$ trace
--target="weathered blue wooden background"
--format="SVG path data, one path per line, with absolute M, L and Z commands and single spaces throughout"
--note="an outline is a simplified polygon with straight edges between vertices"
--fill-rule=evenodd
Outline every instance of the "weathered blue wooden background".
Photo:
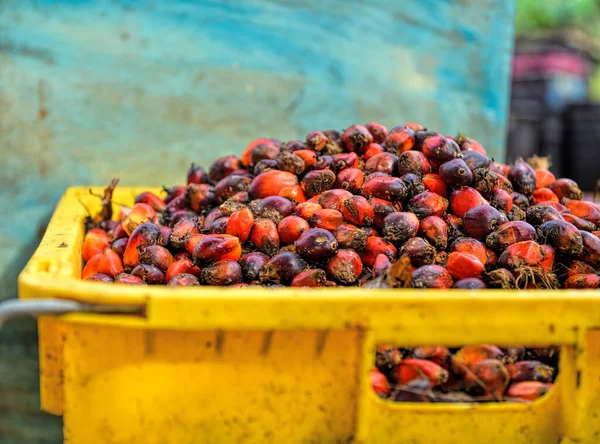
M 120 176 L 123 184 L 157 185 L 181 182 L 190 161 L 207 163 L 228 152 L 239 152 L 254 137 L 300 138 L 313 128 L 342 128 L 352 123 L 375 120 L 392 125 L 414 120 L 451 134 L 461 130 L 480 140 L 492 155 L 502 158 L 508 101 L 508 75 L 513 33 L 513 0 L 289 0 L 200 1 L 178 0 L 132 1 L 0 0 L 0 204 L 3 210 L 0 219 L 0 298 L 16 295 L 16 276 L 36 245 L 55 202 L 69 184 L 105 184 L 114 175 Z

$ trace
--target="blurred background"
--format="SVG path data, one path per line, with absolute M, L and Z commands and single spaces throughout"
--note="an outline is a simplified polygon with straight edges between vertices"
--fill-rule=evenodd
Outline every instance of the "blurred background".
M 551 155 L 552 171 L 576 179 L 587 191 L 594 188 L 600 159 L 600 71 L 597 67 L 600 39 L 600 0 L 407 0 L 400 2 L 389 0 L 244 0 L 113 0 L 2 0 L 0 6 L 0 205 L 4 208 L 0 224 L 0 299 L 16 297 L 17 275 L 36 248 L 55 204 L 68 185 L 106 185 L 113 176 L 121 177 L 121 185 L 171 185 L 183 182 L 190 162 L 206 164 L 228 153 L 241 153 L 248 142 L 257 137 L 274 137 L 286 140 L 302 138 L 312 129 L 342 129 L 353 123 L 379 121 L 389 127 L 412 120 L 447 134 L 465 133 L 483 143 L 489 155 L 499 160 Z M 62 440 L 61 419 L 39 412 L 37 338 L 33 320 L 8 323 L 0 333 L 0 443 L 54 443 Z

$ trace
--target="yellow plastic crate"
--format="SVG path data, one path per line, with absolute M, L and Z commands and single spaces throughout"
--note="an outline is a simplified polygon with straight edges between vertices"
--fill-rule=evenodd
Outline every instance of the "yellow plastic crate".
M 77 314 L 39 318 L 42 409 L 64 417 L 65 440 L 75 443 L 129 443 L 268 442 L 289 443 L 370 442 L 505 443 L 600 442 L 600 293 L 596 291 L 400 290 L 335 289 L 183 288 L 123 286 L 79 281 L 86 208 L 97 210 L 99 201 L 84 188 L 70 188 L 61 200 L 42 242 L 19 279 L 20 298 L 63 298 L 94 303 L 138 305 L 144 309 L 144 315 Z M 554 389 L 547 396 L 528 404 L 396 404 L 380 399 L 370 391 L 369 376 L 377 343 L 393 343 L 404 346 L 494 343 L 501 345 L 562 345 L 560 372 Z M 114 201 L 128 204 L 141 189 L 118 188 Z

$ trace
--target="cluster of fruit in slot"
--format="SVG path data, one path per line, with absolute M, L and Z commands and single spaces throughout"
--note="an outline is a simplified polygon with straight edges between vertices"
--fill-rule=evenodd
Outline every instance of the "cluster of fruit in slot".
M 525 402 L 532 401 L 546 394 L 553 386 L 558 365 L 559 349 L 554 347 L 527 348 L 519 347 L 500 348 L 493 345 L 473 345 L 452 349 L 440 346 L 420 347 L 409 349 L 398 348 L 387 345 L 377 347 L 375 366 L 371 372 L 371 385 L 374 392 L 381 397 L 398 402 L 498 402 L 502 401 Z
M 556 177 L 546 169 L 534 168 L 520 158 L 511 166 L 491 160 L 480 143 L 463 135 L 453 137 L 429 131 L 414 122 L 389 129 L 378 123 L 351 126 L 343 131 L 311 131 L 305 139 L 286 142 L 265 138 L 253 140 L 240 156 L 226 156 L 215 161 L 208 170 L 192 165 L 185 186 L 175 186 L 158 195 L 148 191 L 138 195 L 132 208 L 123 207 L 117 216 L 109 210 L 114 183 L 106 189 L 101 214 L 90 220 L 83 246 L 83 279 L 137 285 L 191 286 L 195 285 L 293 287 L 345 286 L 439 288 L 595 288 L 599 285 L 600 243 L 599 235 L 600 209 L 592 200 L 586 200 L 574 180 Z

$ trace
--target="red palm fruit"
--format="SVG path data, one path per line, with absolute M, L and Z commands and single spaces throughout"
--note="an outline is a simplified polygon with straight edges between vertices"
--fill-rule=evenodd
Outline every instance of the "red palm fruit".
M 517 382 L 530 381 L 551 382 L 554 374 L 554 368 L 539 361 L 529 361 L 525 360 L 507 364 L 506 367 L 510 377 L 511 382 L 515 383 Z
M 395 371 L 395 378 L 398 384 L 403 385 L 408 383 L 416 379 L 427 378 L 432 386 L 437 386 L 446 382 L 448 378 L 448 371 L 443 368 L 439 365 L 432 361 L 424 359 L 418 359 L 408 358 L 410 359 L 405 359 L 398 364 Z
M 200 282 L 205 285 L 218 286 L 227 286 L 237 284 L 242 282 L 242 269 L 238 262 L 229 260 L 224 260 L 209 265 L 201 271 L 199 278 Z
M 367 237 L 378 236 L 380 236 L 379 232 L 373 228 L 371 227 L 363 227 L 362 229 L 364 230 L 367 235 Z
M 305 170 L 305 163 L 303 159 L 299 156 L 291 152 L 284 151 L 279 153 L 276 158 L 277 168 L 278 170 L 290 172 L 294 174 L 298 175 L 302 174 Z
M 194 184 L 210 183 L 210 179 L 207 173 L 203 167 L 192 163 L 188 171 L 187 176 L 187 184 L 196 183 Z
M 513 289 L 516 288 L 516 283 L 514 275 L 508 270 L 504 268 L 500 268 L 487 272 L 483 273 L 483 279 L 487 286 L 491 288 Z
M 270 259 L 260 272 L 259 276 L 261 283 L 289 285 L 296 276 L 306 269 L 306 263 L 295 254 L 290 252 L 284 252 L 277 254 Z
M 433 362 L 441 366 L 445 366 L 450 356 L 448 348 L 441 346 L 425 346 L 423 347 L 418 347 L 413 350 L 413 354 L 415 358 L 421 359 L 425 359 Z
M 334 230 L 333 234 L 340 248 L 349 249 L 360 251 L 365 247 L 368 236 L 364 230 L 353 225 L 344 223 L 340 225 Z
M 220 204 L 226 201 L 239 192 L 247 192 L 252 180 L 250 177 L 240 176 L 242 175 L 231 174 L 218 182 L 215 186 L 213 192 L 217 203 Z M 210 190 L 208 187 L 206 190 Z
M 534 205 L 527 209 L 526 214 L 526 218 L 528 223 L 535 227 L 539 226 L 548 221 L 555 220 L 563 220 L 562 215 L 554 207 L 549 205 L 545 203 Z
M 486 155 L 486 151 L 482 145 L 474 139 L 467 137 L 463 134 L 459 134 L 455 139 L 459 146 L 462 151 L 473 151 L 481 154 Z
M 335 252 L 333 256 L 329 260 L 327 264 L 327 276 L 334 281 L 344 285 L 350 285 L 357 281 L 363 270 L 363 264 L 359 255 L 354 250 L 348 250 L 342 249 Z
M 465 237 L 463 219 L 453 214 L 446 214 L 441 217 L 446 223 L 448 227 L 448 236 L 449 242 L 451 242 L 462 237 Z
M 164 247 L 160 245 L 152 245 L 140 248 L 139 260 L 141 264 L 153 265 L 158 268 L 165 274 L 169 267 L 174 261 L 172 254 Z
M 536 175 L 532 167 L 520 158 L 518 158 L 510 169 L 508 177 L 516 191 L 526 195 L 530 195 L 536 187 Z
M 397 211 L 401 211 L 401 204 L 398 202 L 393 202 L 383 199 L 373 197 L 369 199 L 369 204 L 373 209 L 374 214 L 373 221 L 373 225 L 378 228 L 382 227 L 384 218 L 389 214 Z
M 182 273 L 174 276 L 168 281 L 167 286 L 199 286 L 200 284 L 198 279 L 196 276 L 186 273 Z
M 129 274 L 125 273 L 121 273 L 115 277 L 115 283 L 118 283 L 132 285 L 144 285 L 142 286 L 148 285 L 142 279 L 136 276 Z
M 505 222 L 509 222 L 506 216 L 490 205 L 480 205 L 470 209 L 465 213 L 464 220 L 464 228 L 467 234 L 475 239 L 482 240 L 489 234 Z
M 173 277 L 179 274 L 185 273 L 195 275 L 193 276 L 198 276 L 201 270 L 196 266 L 188 259 L 181 259 L 173 262 L 166 271 L 165 276 L 166 282 L 170 282 Z
M 483 289 L 487 288 L 486 284 L 479 278 L 466 278 L 455 281 L 454 288 L 461 289 Z
M 319 152 L 323 150 L 329 142 L 329 138 L 321 131 L 314 130 L 307 134 L 306 139 L 306 146 L 310 149 L 315 150 L 313 151 Z
M 184 244 L 185 251 L 190 255 L 190 260 L 193 253 L 194 249 L 199 240 L 206 236 L 205 234 L 191 234 L 186 240 Z
M 301 181 L 302 188 L 306 195 L 311 197 L 320 195 L 323 192 L 331 188 L 334 184 L 336 180 L 336 176 L 334 172 L 328 169 L 324 169 L 322 170 L 316 170 L 308 172 Z
M 336 210 L 330 209 L 322 209 L 316 211 L 310 218 L 308 222 L 314 228 L 320 228 L 325 229 L 329 231 L 333 231 L 340 225 L 344 222 L 344 219 L 342 213 Z
M 580 189 L 576 182 L 570 179 L 562 178 L 553 182 L 549 187 L 562 202 L 563 197 L 564 198 L 577 200 L 581 200 L 583 198 L 583 194 Z
M 374 197 L 391 201 L 403 200 L 406 195 L 407 191 L 405 184 L 400 178 L 394 177 L 383 177 L 379 176 L 366 179 L 361 192 L 362 196 L 369 198 Z
M 217 182 L 234 172 L 236 170 L 243 169 L 243 165 L 241 161 L 235 156 L 231 155 L 229 156 L 223 157 L 216 160 L 211 166 L 209 170 L 209 176 L 212 181 Z
M 372 137 L 374 142 L 379 144 L 384 142 L 388 134 L 387 128 L 383 125 L 379 123 L 375 122 L 370 122 L 365 125 L 366 129 L 368 130 Z
M 484 265 L 489 268 L 487 269 L 495 267 L 497 264 L 498 257 L 496 253 L 492 250 L 491 249 L 486 247 L 486 261 Z
M 503 360 L 504 355 L 500 348 L 494 345 L 482 344 L 484 345 L 468 345 L 464 346 L 451 357 L 451 363 L 452 371 L 458 375 L 463 375 L 467 372 L 469 368 L 486 359 Z
M 436 256 L 436 252 L 435 248 L 422 238 L 418 237 L 415 237 L 408 240 L 400 247 L 399 252 L 400 257 L 406 256 L 410 259 L 411 263 L 414 267 L 419 267 L 424 265 L 433 264 Z
M 561 264 L 561 265 L 567 278 L 577 274 L 586 274 L 595 273 L 594 267 L 580 260 L 574 259 L 570 259 Z
M 280 249 L 280 240 L 276 224 L 272 220 L 266 219 L 259 219 L 254 222 L 250 237 L 250 240 L 255 247 L 262 252 L 268 255 L 273 255 Z
M 186 191 L 186 187 L 184 186 L 175 186 L 169 189 L 164 188 L 166 189 L 163 190 L 167 192 L 167 194 L 164 199 L 164 200 L 167 205 L 173 200 L 178 197 L 181 197 L 185 195 Z
M 333 164 L 334 170 L 338 172 L 350 168 L 359 168 L 359 156 L 355 153 L 351 152 L 349 153 L 341 153 L 333 155 Z
M 502 174 L 498 173 L 496 173 L 496 175 L 498 179 L 498 188 L 502 189 L 510 193 L 514 192 L 512 184 L 507 177 Z
M 503 224 L 496 230 L 488 235 L 486 238 L 486 244 L 491 248 L 498 250 L 503 250 L 508 246 L 515 243 L 524 241 L 535 240 L 537 236 L 535 228 L 527 222 L 521 221 L 512 221 Z
M 264 198 L 270 196 L 276 196 L 282 188 L 287 187 L 298 186 L 298 181 L 297 176 L 288 172 L 276 170 L 271 170 L 261 173 L 253 179 L 248 190 L 250 197 L 257 199 Z
M 485 359 L 474 364 L 465 375 L 465 385 L 468 392 L 473 395 L 482 396 L 490 396 L 497 400 L 501 399 L 510 381 L 509 373 L 504 365 L 500 360 L 494 359 Z
M 306 202 L 306 197 L 303 190 L 300 186 L 294 186 L 292 187 L 285 187 L 281 189 L 278 195 L 285 198 L 290 200 L 295 204 Z
M 419 234 L 422 236 L 432 245 L 438 250 L 446 250 L 448 239 L 448 226 L 444 220 L 437 216 L 428 216 L 420 221 Z
M 564 284 L 564 288 L 573 289 L 593 289 L 598 288 L 600 282 L 597 274 L 592 273 L 590 274 L 576 274 L 570 277 L 566 280 Z
M 570 200 L 566 200 L 565 204 L 569 211 L 574 215 L 578 217 L 591 222 L 597 225 L 600 224 L 600 210 L 594 202 L 588 201 Z
M 547 245 L 542 245 L 543 250 L 544 248 L 545 255 L 544 259 L 539 264 L 542 269 L 548 272 L 552 272 L 553 270 L 555 257 L 556 255 L 554 248 L 552 246 L 545 244 Z
M 440 135 L 432 136 L 426 138 L 423 143 L 423 152 L 428 159 L 439 165 L 449 161 L 455 158 L 461 157 L 461 150 L 455 142 Z
M 403 125 L 402 126 L 412 129 L 416 132 L 419 131 L 424 131 L 427 129 L 420 124 L 415 122 L 408 122 L 410 123 L 406 123 Z
M 546 202 L 550 201 L 559 203 L 559 198 L 555 195 L 553 191 L 548 188 L 538 188 L 533 191 L 532 198 L 534 203 L 539 203 Z
M 515 398 L 523 400 L 532 401 L 543 396 L 553 388 L 553 384 L 536 381 L 526 381 L 524 382 L 519 382 L 511 385 L 508 389 L 506 395 L 511 398 Z
M 408 173 L 411 173 L 419 175 L 423 175 L 431 173 L 431 166 L 428 160 L 424 154 L 418 151 L 407 151 L 398 155 L 398 175 L 401 176 Z
M 425 265 L 415 270 L 412 274 L 412 286 L 415 288 L 432 288 L 447 289 L 452 287 L 453 283 L 452 277 L 444 267 L 437 265 Z
M 471 150 L 467 150 L 462 152 L 462 157 L 464 161 L 471 170 L 472 171 L 479 169 L 483 169 L 487 170 L 491 162 L 489 158 L 485 155 Z
M 317 268 L 304 271 L 295 276 L 291 283 L 291 287 L 321 287 L 325 285 L 327 278 L 325 271 L 321 269 Z
M 580 230 L 592 232 L 596 230 L 596 224 L 584 219 L 578 217 L 570 213 L 561 213 L 564 220 L 572 224 Z
M 415 214 L 408 212 L 394 212 L 385 217 L 381 231 L 384 238 L 397 246 L 400 246 L 408 240 L 416 235 L 419 229 L 420 224 L 419 220 Z
M 381 172 L 391 175 L 395 173 L 397 169 L 398 157 L 394 154 L 388 152 L 384 152 L 373 156 L 368 160 L 366 162 L 364 168 L 366 173 Z
M 189 206 L 194 212 L 199 212 L 213 205 L 215 201 L 215 194 L 214 189 L 212 186 L 204 184 L 191 184 L 187 186 L 186 196 L 186 200 L 189 204 Z
M 371 387 L 374 393 L 383 398 L 389 397 L 390 393 L 390 386 L 388 381 L 384 374 L 375 368 L 373 368 L 370 373 L 370 377 Z
M 105 274 L 100 273 L 96 273 L 84 279 L 87 281 L 103 282 L 108 283 L 112 283 L 114 282 L 113 278 Z
M 250 233 L 254 224 L 254 218 L 252 212 L 247 208 L 242 208 L 234 212 L 228 219 L 226 227 L 226 234 L 234 236 L 237 236 L 242 243 L 246 241 L 250 237 Z
M 583 249 L 583 240 L 579 230 L 573 225 L 563 220 L 552 220 L 542 224 L 538 228 L 538 233 L 543 242 L 550 245 L 560 253 L 565 254 L 577 255 L 582 253 Z
M 545 188 L 549 188 L 556 180 L 554 174 L 549 171 L 545 169 L 536 169 L 534 170 L 536 177 L 536 189 Z
M 83 268 L 81 275 L 81 279 L 84 280 L 93 275 L 99 273 L 98 268 L 100 259 L 103 255 L 103 253 L 98 253 L 92 257 L 88 260 Z
M 371 143 L 361 157 L 365 161 L 377 154 L 385 152 L 385 150 L 380 144 L 376 143 Z
M 131 274 L 140 278 L 145 282 L 150 285 L 158 285 L 165 284 L 166 282 L 164 273 L 156 267 L 150 265 L 142 264 L 138 264 L 131 272 Z
M 374 211 L 367 200 L 367 199 L 361 196 L 353 196 L 344 200 L 341 211 L 344 219 L 348 222 L 357 226 L 368 226 L 372 224 L 374 217 Z
M 296 242 L 296 248 L 298 253 L 305 259 L 312 262 L 318 261 L 322 261 L 334 254 L 338 247 L 338 244 L 334 236 L 327 230 L 320 228 L 313 228 L 304 232 Z
M 449 254 L 446 267 L 452 278 L 459 280 L 474 277 L 479 278 L 484 270 L 485 268 L 484 263 L 479 260 L 476 256 L 470 254 L 459 252 L 453 252 Z
M 183 248 L 188 238 L 193 235 L 198 233 L 197 225 L 198 221 L 198 218 L 192 218 L 190 219 L 183 219 L 179 221 L 174 225 L 169 238 L 169 242 L 173 247 L 178 248 Z
M 110 238 L 103 229 L 95 228 L 88 231 L 85 236 L 82 248 L 82 256 L 83 260 L 87 262 L 93 257 L 98 254 L 102 253 L 105 249 L 110 247 Z
M 384 254 L 393 262 L 397 253 L 396 247 L 382 238 L 375 236 L 369 236 L 363 251 L 361 253 L 361 258 L 364 264 L 368 267 L 373 267 L 376 259 L 379 254 Z
M 348 198 L 352 197 L 353 195 L 350 191 L 339 189 L 332 189 L 324 192 L 318 196 L 318 203 L 325 209 L 333 209 L 339 211 L 341 211 L 343 205 L 343 201 Z
M 238 262 L 239 262 L 242 268 L 242 273 L 245 281 L 253 281 L 259 278 L 259 274 L 266 264 L 271 259 L 263 253 L 257 252 L 252 252 L 242 256 Z
M 513 200 L 512 195 L 505 190 L 501 189 L 497 189 L 492 192 L 490 199 L 490 205 L 498 210 L 503 212 L 508 213 L 512 210 L 513 206 Z
M 546 255 L 546 250 L 540 245 L 534 241 L 523 241 L 508 246 L 500 256 L 498 261 L 498 265 L 503 268 L 517 269 L 523 266 L 535 266 L 540 264 L 544 259 Z
M 463 159 L 454 159 L 442 164 L 439 168 L 439 175 L 451 188 L 456 188 L 470 185 L 473 180 L 473 174 Z
M 295 209 L 295 214 L 300 217 L 306 220 L 310 219 L 316 211 L 323 209 L 321 205 L 317 203 L 307 201 L 302 203 L 298 204 Z
M 426 189 L 439 195 L 443 197 L 448 197 L 448 191 L 446 183 L 442 179 L 438 174 L 425 174 L 421 181 Z
M 151 245 L 161 245 L 163 240 L 162 238 L 162 234 L 158 226 L 150 222 L 146 222 L 139 225 L 132 233 L 127 244 L 123 257 L 123 262 L 125 269 L 130 270 L 139 264 L 139 254 L 142 249 Z
M 600 239 L 594 234 L 582 231 L 580 233 L 582 237 L 583 245 L 583 251 L 576 258 L 580 260 L 590 264 L 595 267 L 600 267 Z
M 342 189 L 347 190 L 352 193 L 357 193 L 361 188 L 364 182 L 364 174 L 360 169 L 356 168 L 346 168 L 348 169 L 341 170 L 338 174 L 335 186 Z
M 488 203 L 477 190 L 469 187 L 463 187 L 453 191 L 450 195 L 450 204 L 452 212 L 457 216 L 463 218 L 467 211 L 477 206 L 489 204 Z
M 305 169 L 311 167 L 312 167 L 312 165 L 316 163 L 318 156 L 316 152 L 312 150 L 304 149 L 300 150 L 297 150 L 293 153 L 298 156 L 304 161 Z
M 342 143 L 345 147 L 347 151 L 354 152 L 360 155 L 366 150 L 370 143 L 372 143 L 374 139 L 368 129 L 361 125 L 352 125 L 343 133 L 342 138 Z
M 469 254 L 474 256 L 481 262 L 485 265 L 487 261 L 487 252 L 484 244 L 481 242 L 475 239 L 467 237 L 461 237 L 453 242 L 450 247 L 450 252 L 459 252 Z
M 382 254 L 378 254 L 375 260 L 374 264 L 372 268 L 372 274 L 374 278 L 378 277 L 384 274 L 392 265 L 391 261 L 386 255 Z
M 406 127 L 397 127 L 390 131 L 385 139 L 384 144 L 386 151 L 396 154 L 400 154 L 403 152 L 411 150 L 415 144 L 415 132 L 413 129 Z
M 448 200 L 434 193 L 427 191 L 425 191 L 417 195 L 410 199 L 407 205 L 407 209 L 416 214 L 420 219 L 433 215 L 440 216 L 445 213 L 448 207 Z
M 149 191 L 138 194 L 135 198 L 135 203 L 143 203 L 148 205 L 156 211 L 154 212 L 162 212 L 166 206 L 166 204 L 164 200 L 157 196 L 153 193 Z
M 200 263 L 206 263 L 227 260 L 238 260 L 241 256 L 241 245 L 239 239 L 234 236 L 223 234 L 216 234 L 212 235 L 206 235 L 199 239 L 194 248 L 193 255 Z
M 388 376 L 393 376 L 393 369 L 400 363 L 403 358 L 402 354 L 398 348 L 388 344 L 384 344 L 376 346 L 375 360 L 376 368 L 383 373 Z
M 252 162 L 252 153 L 255 147 L 262 145 L 273 145 L 278 147 L 279 143 L 275 139 L 263 138 L 259 138 L 252 141 L 247 145 L 242 154 L 241 159 L 243 166 L 249 166 Z
M 283 245 L 287 245 L 292 244 L 300 237 L 302 233 L 309 229 L 310 227 L 307 221 L 302 218 L 298 216 L 287 216 L 280 221 L 278 225 L 278 232 L 280 240 Z

